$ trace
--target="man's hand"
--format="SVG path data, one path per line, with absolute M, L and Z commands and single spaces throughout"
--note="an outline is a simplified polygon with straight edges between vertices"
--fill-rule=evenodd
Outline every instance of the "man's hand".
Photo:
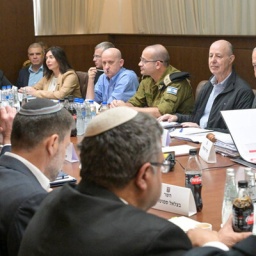
M 3 140 L 3 144 L 10 144 L 10 140 L 12 128 L 13 120 L 17 112 L 15 108 L 8 106 L 4 107 L 1 107 L 0 110 L 0 133 L 2 134 Z
M 124 101 L 120 100 L 113 100 L 110 104 L 110 108 L 112 108 L 122 106 L 127 106 L 127 105 Z
M 93 80 L 94 81 L 97 71 L 96 67 L 91 67 L 88 71 L 88 78 Z
M 176 115 L 166 114 L 163 115 L 157 118 L 159 119 L 156 120 L 160 121 L 175 122 L 176 122 L 178 118 L 177 117 Z
M 223 227 L 219 230 L 218 235 L 220 239 L 221 242 L 225 244 L 229 247 L 231 247 L 236 243 L 246 238 L 253 234 L 250 232 L 245 232 L 237 233 L 239 232 L 234 232 L 232 226 L 232 215 L 231 215 L 228 220 Z

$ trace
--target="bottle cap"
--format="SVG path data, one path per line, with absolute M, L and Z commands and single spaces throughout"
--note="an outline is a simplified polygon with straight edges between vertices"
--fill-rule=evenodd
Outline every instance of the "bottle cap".
M 238 187 L 241 188 L 247 188 L 248 186 L 248 182 L 245 180 L 242 180 L 238 181 Z

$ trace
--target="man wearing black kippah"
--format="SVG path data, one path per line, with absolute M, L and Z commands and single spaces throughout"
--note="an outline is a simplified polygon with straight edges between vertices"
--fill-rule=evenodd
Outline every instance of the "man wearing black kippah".
M 70 142 L 70 134 L 73 121 L 72 117 L 66 110 L 50 100 L 37 98 L 24 105 L 14 119 L 11 134 L 11 143 L 12 147 L 11 152 L 7 152 L 0 157 L 0 242 L 0 255 L 3 256 L 17 255 L 23 234 L 26 227 L 41 202 L 46 196 L 50 190 L 49 182 L 55 179 L 64 162 L 66 149 Z M 10 120 L 14 113 L 12 107 L 0 108 L 0 132 L 8 137 L 6 124 L 10 125 Z

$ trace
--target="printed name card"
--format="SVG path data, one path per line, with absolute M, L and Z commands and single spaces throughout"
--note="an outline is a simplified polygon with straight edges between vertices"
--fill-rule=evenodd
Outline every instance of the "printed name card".
M 79 162 L 79 159 L 75 150 L 73 143 L 70 143 L 66 150 L 66 155 L 65 160 L 69 161 L 70 162 Z
M 199 153 L 199 155 L 202 159 L 208 163 L 216 163 L 216 155 L 215 148 L 213 142 L 212 142 L 207 138 L 206 138 L 202 141 Z
M 192 192 L 190 188 L 182 187 L 168 184 L 162 183 L 162 190 L 161 195 L 158 201 L 155 206 L 151 207 L 156 209 L 174 213 L 189 216 L 191 216 L 197 213 L 194 198 Z
M 171 142 L 171 138 L 170 135 L 169 130 L 165 129 L 163 129 L 162 140 L 162 147 L 169 146 Z

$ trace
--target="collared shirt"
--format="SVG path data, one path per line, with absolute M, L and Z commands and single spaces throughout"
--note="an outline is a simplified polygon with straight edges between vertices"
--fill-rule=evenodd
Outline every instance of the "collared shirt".
M 137 76 L 134 71 L 123 68 L 121 68 L 117 74 L 110 79 L 105 75 L 107 74 L 102 74 L 99 78 L 95 86 L 94 92 L 95 94 L 94 100 L 98 103 L 100 103 L 105 102 L 110 103 L 114 100 L 122 100 L 126 102 L 129 99 L 134 95 L 137 89 L 139 84 Z
M 6 152 L 5 155 L 7 155 L 11 157 L 15 158 L 22 162 L 33 174 L 41 185 L 43 189 L 44 189 L 48 192 L 50 188 L 50 181 L 38 168 L 28 161 L 22 157 L 16 154 L 10 152 Z
M 33 71 L 32 66 L 31 64 L 28 70 L 29 72 L 29 77 L 28 86 L 32 86 L 36 84 L 38 81 L 42 79 L 43 75 L 43 66 L 42 66 L 35 72 Z
M 206 128 L 212 106 L 215 99 L 225 88 L 226 84 L 227 86 L 227 81 L 231 74 L 231 72 L 221 83 L 217 83 L 216 77 L 214 76 L 211 80 L 212 85 L 213 83 L 213 89 L 210 95 L 205 108 L 204 113 L 200 120 L 200 127 L 202 128 Z

